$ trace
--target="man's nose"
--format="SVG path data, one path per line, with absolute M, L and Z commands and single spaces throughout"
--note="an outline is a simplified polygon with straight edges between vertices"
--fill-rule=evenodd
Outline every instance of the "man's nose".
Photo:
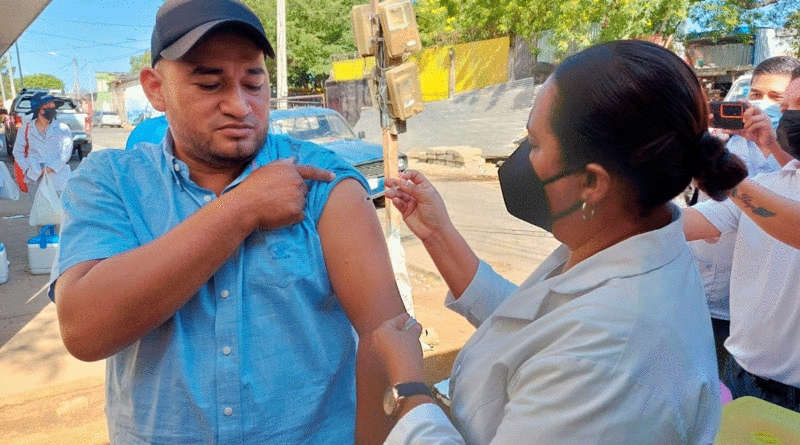
M 229 89 L 221 104 L 221 110 L 225 113 L 238 118 L 243 118 L 250 113 L 250 107 L 247 101 L 247 93 L 242 85 L 238 85 Z

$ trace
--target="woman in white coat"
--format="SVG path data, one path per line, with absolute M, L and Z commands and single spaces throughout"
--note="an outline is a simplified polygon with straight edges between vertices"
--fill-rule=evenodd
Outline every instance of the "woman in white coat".
M 450 379 L 451 417 L 445 416 L 418 382 L 423 379 L 418 324 L 405 329 L 407 314 L 386 322 L 370 339 L 382 352 L 394 390 L 386 393 L 386 412 L 397 422 L 386 441 L 391 444 L 649 443 L 656 444 L 713 443 L 721 417 L 720 394 L 710 319 L 700 280 L 684 238 L 681 211 L 671 202 L 694 178 L 702 190 L 718 201 L 747 175 L 743 164 L 707 132 L 709 115 L 708 102 L 692 69 L 673 52 L 643 41 L 618 41 L 592 47 L 565 60 L 539 91 L 528 121 L 528 138 L 498 171 L 507 210 L 513 215 L 549 231 L 562 243 L 520 286 L 507 281 L 478 259 L 449 220 L 442 198 L 420 173 L 409 171 L 396 180 L 387 179 L 387 196 L 398 207 L 410 229 L 421 239 L 450 289 L 444 304 L 467 318 L 478 329 L 456 358 Z
M 31 109 L 26 113 L 33 114 L 31 120 L 21 126 L 18 130 L 13 149 L 14 160 L 18 163 L 25 176 L 25 181 L 28 185 L 31 200 L 34 199 L 37 186 L 45 174 L 49 174 L 57 191 L 60 192 L 72 174 L 68 162 L 72 154 L 73 144 L 71 131 L 66 124 L 57 120 L 57 108 L 61 106 L 63 102 L 43 92 L 36 92 L 30 99 Z

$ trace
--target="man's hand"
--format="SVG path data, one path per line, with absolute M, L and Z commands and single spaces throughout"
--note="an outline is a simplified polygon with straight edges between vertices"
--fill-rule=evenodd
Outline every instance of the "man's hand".
M 773 145 L 777 144 L 777 137 L 768 114 L 755 106 L 747 107 L 743 115 L 744 127 L 742 130 L 742 136 L 755 143 L 760 147 L 771 151 Z
M 56 172 L 52 169 L 48 167 L 44 170 L 43 169 L 39 176 L 39 179 L 42 179 L 45 173 L 50 174 L 52 174 Z
M 256 220 L 256 227 L 262 229 L 274 229 L 291 225 L 301 222 L 305 216 L 304 211 L 307 188 L 305 180 L 313 180 L 329 182 L 335 179 L 335 174 L 330 171 L 307 165 L 296 165 L 293 158 L 276 160 L 257 169 L 240 184 L 233 193 L 237 200 L 244 200 L 245 207 Z

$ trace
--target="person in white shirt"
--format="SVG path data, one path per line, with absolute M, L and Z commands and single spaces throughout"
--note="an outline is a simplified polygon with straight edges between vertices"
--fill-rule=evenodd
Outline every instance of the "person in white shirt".
M 777 126 L 781 115 L 780 105 L 786 88 L 791 80 L 792 71 L 800 66 L 800 60 L 786 56 L 777 56 L 765 60 L 758 64 L 753 72 L 747 99 L 750 107 L 744 117 L 747 130 L 721 130 L 731 136 L 726 145 L 729 151 L 739 157 L 745 163 L 749 176 L 776 171 L 789 161 L 785 153 L 779 152 L 779 156 L 783 162 L 779 162 L 770 150 L 775 148 L 775 138 L 768 137 Z M 717 357 L 718 371 L 722 373 L 724 364 L 730 355 L 723 345 L 730 333 L 730 320 L 729 293 L 733 253 L 736 236 L 735 231 L 723 234 L 712 242 L 701 240 L 690 242 L 690 248 L 701 275 L 712 319 Z M 708 196 L 695 188 L 692 205 L 709 200 Z M 758 143 L 766 145 L 762 148 Z
M 754 396 L 784 407 L 800 412 L 800 294 L 800 236 L 797 229 L 800 225 L 800 150 L 800 68 L 792 73 L 792 81 L 786 89 L 781 108 L 783 112 L 777 131 L 770 137 L 783 141 L 782 150 L 794 158 L 779 171 L 760 175 L 742 182 L 731 192 L 731 199 L 722 203 L 701 203 L 685 212 L 685 231 L 687 240 L 716 238 L 724 233 L 736 231 L 736 236 L 730 286 L 731 332 L 724 345 L 732 357 L 727 361 L 721 377 L 734 397 Z
M 406 328 L 407 314 L 388 321 L 368 339 L 380 350 L 395 391 L 386 393 L 386 410 L 397 422 L 387 439 L 387 444 L 593 444 L 597 443 L 712 444 L 721 420 L 721 404 L 710 319 L 700 279 L 683 236 L 681 211 L 671 202 L 694 178 L 708 195 L 720 200 L 747 175 L 743 163 L 726 152 L 723 142 L 708 133 L 709 108 L 692 68 L 668 49 L 643 41 L 615 41 L 592 47 L 562 61 L 537 95 L 528 123 L 528 137 L 499 170 L 500 183 L 508 213 L 551 232 L 562 244 L 519 286 L 503 279 L 477 257 L 451 223 L 441 197 L 419 172 L 407 171 L 398 179 L 387 179 L 387 197 L 398 207 L 410 229 L 421 239 L 449 288 L 446 305 L 464 316 L 478 328 L 456 358 L 450 379 L 451 419 L 414 383 L 423 379 L 418 323 Z
M 43 92 L 36 92 L 30 99 L 31 109 L 26 113 L 34 115 L 30 121 L 19 128 L 13 149 L 13 156 L 25 175 L 25 181 L 28 185 L 28 190 L 32 200 L 35 196 L 37 186 L 45 174 L 50 174 L 56 189 L 59 193 L 72 175 L 68 162 L 72 154 L 73 144 L 71 131 L 67 125 L 57 120 L 57 108 L 61 106 L 63 102 Z

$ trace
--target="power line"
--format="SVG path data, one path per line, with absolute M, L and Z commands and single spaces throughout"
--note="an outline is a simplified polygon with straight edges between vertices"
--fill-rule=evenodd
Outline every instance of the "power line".
M 46 33 L 35 31 L 29 31 L 30 34 L 45 35 L 43 36 L 55 37 L 72 40 L 76 40 L 82 42 L 87 42 L 94 43 L 100 45 L 107 46 L 111 46 L 129 49 L 137 49 L 132 47 L 104 42 L 97 41 L 66 36 Z M 133 40 L 136 41 L 146 41 L 143 39 Z

